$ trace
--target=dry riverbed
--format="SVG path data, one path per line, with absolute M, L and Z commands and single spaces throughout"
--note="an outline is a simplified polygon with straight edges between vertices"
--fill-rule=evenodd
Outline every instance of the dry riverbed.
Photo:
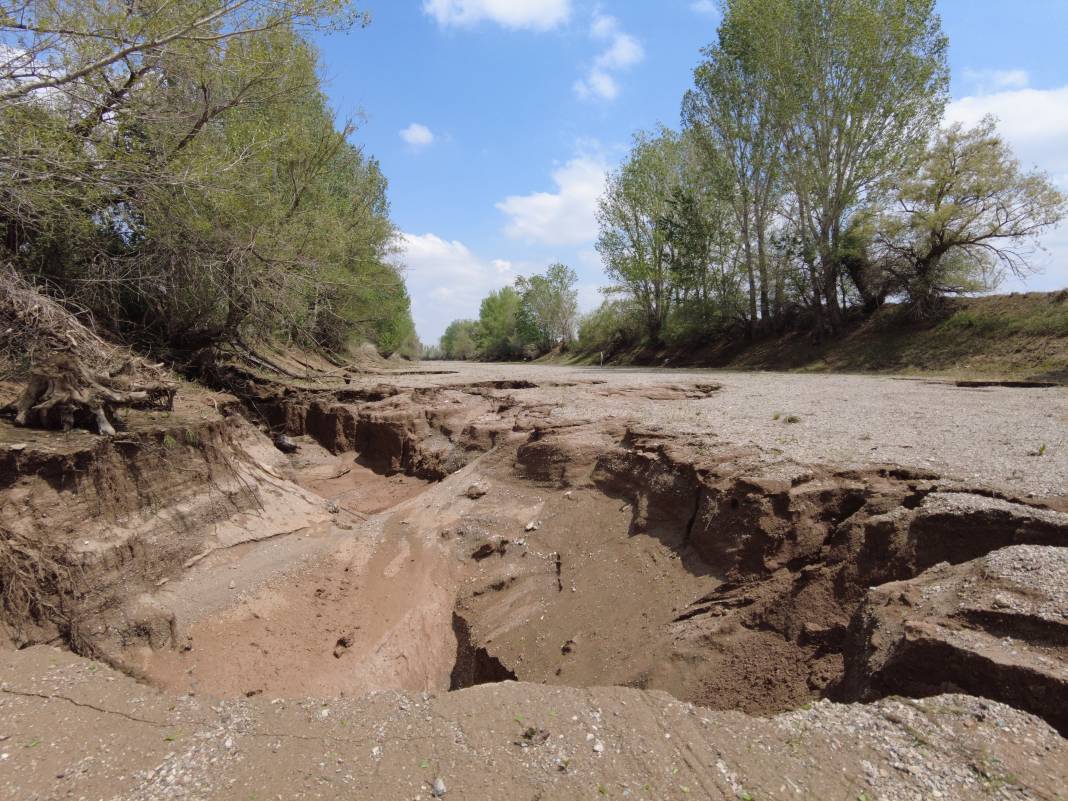
M 62 571 L 65 618 L 8 620 L 13 650 L 0 659 L 0 790 L 8 797 L 157 798 L 430 798 L 644 798 L 1058 799 L 1068 777 L 1068 643 L 1063 587 L 1068 530 L 1068 390 L 875 377 L 436 363 L 392 374 L 349 375 L 344 384 L 258 394 L 248 416 L 198 413 L 151 421 L 114 440 L 0 431 L 0 511 L 13 541 L 34 546 Z M 283 455 L 262 431 L 269 427 L 299 450 Z M 54 649 L 68 642 L 95 661 Z

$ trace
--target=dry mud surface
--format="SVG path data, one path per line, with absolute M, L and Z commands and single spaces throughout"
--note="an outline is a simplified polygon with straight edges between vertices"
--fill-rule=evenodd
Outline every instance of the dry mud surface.
M 186 398 L 174 415 L 139 417 L 111 441 L 86 435 L 48 435 L 0 426 L 0 570 L 7 585 L 0 660 L 0 797 L 143 799 L 446 798 L 823 799 L 1063 799 L 1068 782 L 1068 512 L 1068 392 L 871 377 L 490 365 L 435 364 L 390 375 L 350 376 L 330 388 L 284 387 L 251 381 L 233 397 Z M 282 433 L 300 450 L 286 456 L 270 440 Z

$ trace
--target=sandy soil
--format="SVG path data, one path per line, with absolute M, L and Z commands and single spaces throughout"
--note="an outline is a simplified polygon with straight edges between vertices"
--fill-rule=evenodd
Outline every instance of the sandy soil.
M 388 382 L 403 390 L 375 401 L 318 397 L 319 441 L 301 435 L 299 453 L 284 459 L 261 433 L 247 432 L 242 451 L 253 466 L 248 485 L 270 501 L 211 523 L 208 549 L 192 559 L 152 556 L 165 575 L 129 607 L 152 615 L 125 619 L 118 659 L 162 694 L 45 648 L 5 655 L 0 671 L 0 784 L 20 797 L 157 798 L 431 797 L 438 777 L 457 798 L 849 798 L 887 801 L 994 796 L 1061 800 L 1064 742 L 1040 720 L 1045 710 L 1025 699 L 1030 715 L 964 696 L 858 706 L 831 706 L 846 659 L 866 651 L 868 640 L 844 647 L 852 616 L 872 585 L 934 574 L 950 561 L 966 576 L 983 574 L 976 558 L 1017 543 L 1058 549 L 1068 544 L 1068 515 L 1056 511 L 1068 494 L 1068 389 L 962 388 L 950 383 L 850 376 L 445 364 L 428 371 L 362 378 L 367 387 Z M 1063 623 L 1022 615 L 1013 654 L 1022 673 L 1054 656 L 1029 648 Z M 973 625 L 1006 619 L 1006 600 L 998 595 Z M 137 568 L 142 540 L 133 538 L 115 572 Z M 405 465 L 452 475 L 430 482 L 396 472 Z M 1068 688 L 1057 671 L 1044 695 L 1059 704 Z M 150 514 L 166 516 L 170 500 L 162 483 Z M 432 694 L 513 678 L 530 684 L 496 684 L 432 698 Z M 87 757 L 74 757 L 75 734 L 90 732 Z M 798 710 L 770 721 L 707 707 L 767 714 Z M 166 648 L 145 629 L 161 625 L 171 629 Z M 975 686 L 1001 691 L 979 665 Z M 932 692 L 958 692 L 951 675 Z M 947 584 L 947 610 L 961 593 Z
M 507 682 L 438 696 L 382 692 L 355 699 L 286 700 L 264 697 L 219 702 L 158 692 L 99 665 L 44 647 L 0 654 L 0 798 L 250 801 L 261 799 L 445 799 L 510 801 L 600 799 L 637 801 L 842 800 L 903 801 L 999 799 L 1058 801 L 1068 781 L 1068 742 L 1036 719 L 996 703 L 957 694 L 921 700 L 888 700 L 865 706 L 839 706 L 825 702 L 769 720 L 707 710 L 677 702 L 666 695 L 621 688 L 576 689 Z

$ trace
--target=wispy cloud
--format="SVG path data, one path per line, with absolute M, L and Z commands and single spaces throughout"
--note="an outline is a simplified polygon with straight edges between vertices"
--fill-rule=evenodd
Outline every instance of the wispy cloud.
M 987 94 L 999 91 L 1026 88 L 1030 83 L 1030 77 L 1028 71 L 1021 69 L 1000 70 L 992 69 L 965 69 L 961 75 L 969 85 L 973 93 L 980 94 Z
M 638 39 L 623 31 L 618 19 L 598 12 L 595 16 L 590 29 L 591 38 L 604 44 L 605 48 L 596 58 L 585 77 L 575 82 L 574 91 L 582 99 L 595 98 L 605 100 L 613 100 L 620 94 L 620 88 L 616 74 L 641 62 L 645 58 L 644 48 Z
M 566 22 L 571 16 L 571 0 L 423 0 L 423 11 L 444 27 L 467 27 L 486 21 L 511 29 L 548 30 Z
M 719 5 L 713 0 L 696 0 L 690 4 L 690 9 L 695 13 L 707 16 L 719 18 L 720 12 Z

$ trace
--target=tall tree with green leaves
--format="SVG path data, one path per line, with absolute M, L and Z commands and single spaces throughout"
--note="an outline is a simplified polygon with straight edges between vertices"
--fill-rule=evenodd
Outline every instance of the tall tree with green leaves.
M 525 333 L 524 338 L 544 351 L 569 343 L 574 337 L 578 306 L 577 285 L 577 276 L 574 270 L 561 263 L 555 263 L 546 270 L 545 274 L 518 278 L 515 285 L 520 299 L 520 327 Z
M 1006 271 L 1022 278 L 1029 270 L 1028 257 L 1037 245 L 1039 235 L 1060 222 L 1068 211 L 1065 198 L 1042 172 L 1024 171 L 997 130 L 995 121 L 989 117 L 972 129 L 957 123 L 939 132 L 927 153 L 921 169 L 895 187 L 896 201 L 880 222 L 878 240 L 887 268 L 909 299 L 914 313 L 924 318 L 936 310 L 943 296 L 993 289 Z
M 814 306 L 819 328 L 836 329 L 843 320 L 838 294 L 843 267 L 843 239 L 852 219 L 887 176 L 901 175 L 921 157 L 929 132 L 940 124 L 948 87 L 947 44 L 933 0 L 726 0 L 724 27 L 745 32 L 744 41 L 759 42 L 760 72 L 782 128 L 782 165 L 796 199 L 799 229 L 813 258 Z M 862 297 L 868 298 L 873 292 L 859 272 L 851 277 Z
M 694 88 L 686 93 L 683 102 L 684 123 L 713 169 L 726 169 L 732 181 L 727 193 L 739 232 L 749 293 L 749 321 L 752 326 L 758 319 L 769 320 L 772 314 L 768 256 L 768 232 L 780 191 L 782 118 L 761 57 L 762 43 L 741 15 L 728 13 L 719 29 L 718 42 L 702 51 L 705 59 L 694 71 Z
M 652 342 L 660 342 L 673 302 L 670 247 L 668 231 L 672 197 L 681 183 L 682 151 L 681 136 L 669 130 L 663 128 L 654 135 L 639 132 L 628 157 L 621 167 L 609 176 L 605 193 L 600 200 L 598 218 L 600 230 L 597 246 L 609 278 L 616 282 L 617 288 L 630 294 L 643 311 L 647 335 Z
M 519 294 L 513 287 L 507 286 L 490 293 L 480 304 L 478 346 L 480 354 L 485 358 L 492 360 L 510 360 L 523 356 L 524 341 L 520 331 L 520 313 L 521 299 Z

